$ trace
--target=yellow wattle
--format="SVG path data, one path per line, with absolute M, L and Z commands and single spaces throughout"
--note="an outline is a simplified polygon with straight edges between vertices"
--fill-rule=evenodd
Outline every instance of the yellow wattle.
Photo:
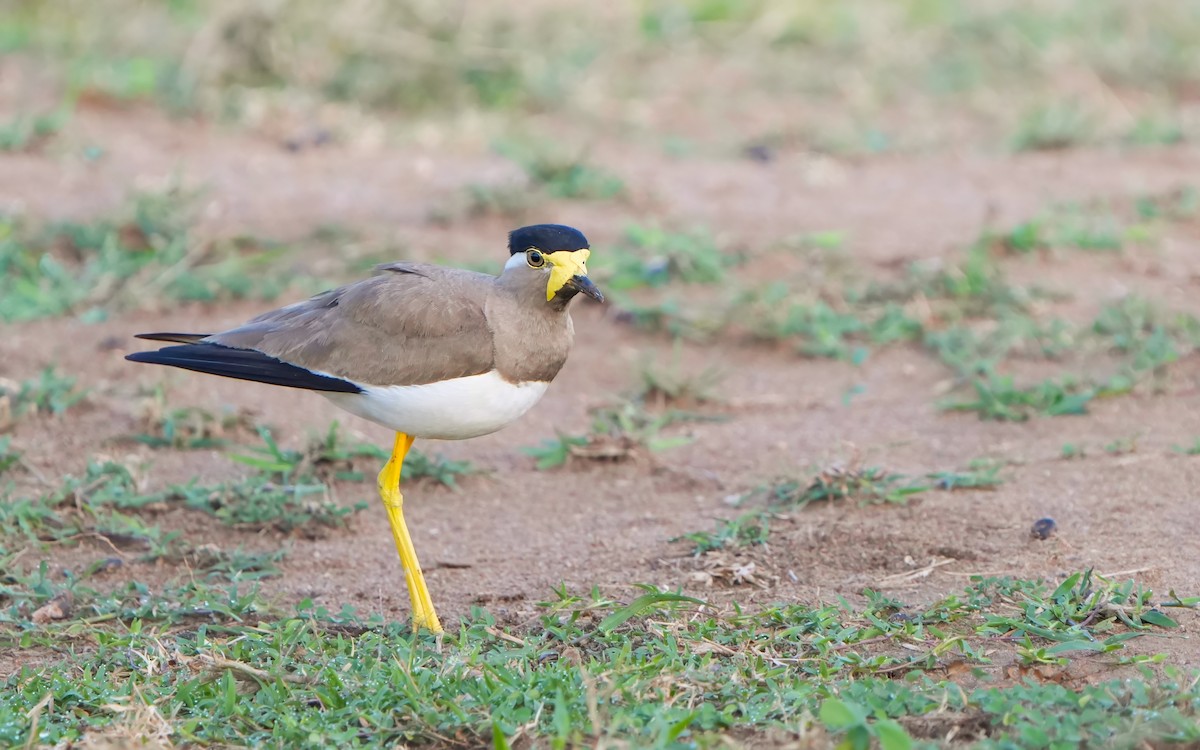
M 547 261 L 552 265 L 547 288 L 547 301 L 553 299 L 560 289 L 575 275 L 587 276 L 586 262 L 590 255 L 590 250 L 586 248 L 570 252 L 560 251 L 545 255 Z

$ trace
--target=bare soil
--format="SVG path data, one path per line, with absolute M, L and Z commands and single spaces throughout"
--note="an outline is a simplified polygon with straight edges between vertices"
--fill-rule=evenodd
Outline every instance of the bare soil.
M 509 625 L 530 622 L 556 585 L 629 594 L 633 583 L 653 583 L 752 607 L 770 602 L 812 602 L 877 588 L 914 605 L 960 590 L 971 574 L 1055 577 L 1088 566 L 1186 596 L 1200 590 L 1200 542 L 1195 526 L 1200 460 L 1171 450 L 1200 436 L 1200 361 L 1179 361 L 1167 392 L 1099 400 L 1088 415 L 1002 424 L 938 410 L 948 372 L 914 347 L 888 347 L 857 366 L 734 341 L 683 347 L 689 367 L 722 366 L 725 421 L 689 425 L 693 443 L 645 461 L 538 472 L 518 448 L 589 425 L 588 409 L 632 387 L 639 356 L 670 343 L 632 330 L 603 308 L 577 304 L 577 348 L 541 405 L 499 434 L 464 442 L 418 445 L 487 469 L 454 491 L 420 484 L 407 490 L 406 511 L 436 604 L 449 622 L 482 604 Z M 600 142 L 591 157 L 627 181 L 633 197 L 623 202 L 555 202 L 531 220 L 571 223 L 587 232 L 598 255 L 633 220 L 702 225 L 752 248 L 811 231 L 844 230 L 848 259 L 867 272 L 885 273 L 908 261 L 960 254 L 986 226 L 1009 226 L 1059 201 L 1163 191 L 1185 185 L 1200 169 L 1200 148 L 1185 146 L 1139 151 L 1080 150 L 1032 155 L 907 154 L 852 161 L 788 152 L 764 165 L 736 156 L 674 159 L 652 148 Z M 333 223 L 391 243 L 406 257 L 503 262 L 505 224 L 494 219 L 438 225 L 427 219 L 469 182 L 494 182 L 515 174 L 511 165 L 479 148 L 434 151 L 415 147 L 330 145 L 293 153 L 270 140 L 142 110 L 83 108 L 60 139 L 36 153 L 0 154 L 0 209 L 49 220 L 111 214 L 131 191 L 176 180 L 204 188 L 206 232 L 294 238 Z M 217 481 L 239 470 L 217 451 L 154 451 L 115 440 L 137 430 L 138 389 L 165 382 L 171 405 L 251 409 L 290 446 L 339 419 L 348 435 L 388 445 L 386 431 L 341 413 L 317 396 L 124 362 L 139 330 L 219 330 L 263 311 L 264 305 L 241 303 L 123 314 L 99 325 L 61 319 L 4 327 L 0 342 L 0 377 L 26 379 L 50 363 L 77 377 L 92 396 L 64 417 L 24 421 L 15 432 L 29 463 L 50 479 L 82 471 L 90 456 L 113 455 L 139 468 L 148 488 L 186 480 Z M 724 500 L 780 474 L 855 460 L 908 474 L 960 469 L 982 456 L 1011 462 L 995 491 L 927 492 L 904 507 L 813 506 L 777 522 L 768 547 L 728 553 L 730 565 L 753 562 L 757 584 L 733 585 L 673 538 L 737 513 Z M 199 514 L 172 511 L 154 520 L 198 543 L 288 550 L 281 577 L 264 583 L 285 604 L 308 597 L 335 612 L 345 603 L 398 620 L 408 616 L 408 597 L 382 509 L 372 508 L 318 539 L 234 532 Z M 1064 308 L 1085 314 L 1127 292 L 1140 292 L 1172 308 L 1200 312 L 1200 245 L 1185 230 L 1157 250 L 1131 257 L 1041 256 L 1012 260 L 1010 274 L 1074 295 Z M 1194 621 L 1184 616 L 1183 628 L 1149 646 L 1185 666 L 1200 667 Z M 88 545 L 50 552 L 54 566 L 68 567 L 110 552 Z M 186 570 L 131 564 L 112 575 L 160 582 Z M 1060 533 L 1046 542 L 1030 539 L 1030 525 L 1045 516 L 1056 518 Z M 337 485 L 340 503 L 373 498 L 371 483 Z M 1136 436 L 1136 452 L 1112 457 L 1100 445 Z M 1060 460 L 1062 445 L 1083 442 L 1093 449 L 1084 459 Z M 85 144 L 103 145 L 104 157 L 90 163 L 77 156 Z M 767 277 L 774 268 L 753 262 L 741 273 Z M 316 269 L 337 264 L 311 257 Z

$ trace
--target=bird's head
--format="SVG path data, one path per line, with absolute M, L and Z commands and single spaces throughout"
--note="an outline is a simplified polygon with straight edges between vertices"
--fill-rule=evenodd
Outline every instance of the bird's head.
M 588 276 L 586 262 L 590 255 L 589 243 L 580 231 L 564 225 L 543 224 L 524 227 L 511 232 L 509 236 L 510 259 L 505 266 L 505 276 L 513 275 L 534 286 L 540 294 L 543 283 L 546 303 L 557 309 L 563 309 L 576 294 L 581 293 L 599 302 L 605 301 L 603 295 Z

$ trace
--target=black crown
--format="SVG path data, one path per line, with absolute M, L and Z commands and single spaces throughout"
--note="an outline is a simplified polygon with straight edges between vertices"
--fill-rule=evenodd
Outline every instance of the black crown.
M 551 253 L 559 251 L 572 251 L 589 248 L 589 244 L 585 236 L 578 230 L 569 226 L 553 224 L 540 224 L 519 228 L 509 233 L 509 245 L 510 255 L 525 251 L 533 247 L 545 253 Z

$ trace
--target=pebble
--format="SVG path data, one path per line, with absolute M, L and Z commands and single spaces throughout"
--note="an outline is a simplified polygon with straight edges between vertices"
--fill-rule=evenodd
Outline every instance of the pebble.
M 1038 540 L 1045 540 L 1054 535 L 1057 530 L 1057 525 L 1054 519 L 1049 517 L 1038 519 L 1032 526 L 1030 532 L 1031 537 Z

